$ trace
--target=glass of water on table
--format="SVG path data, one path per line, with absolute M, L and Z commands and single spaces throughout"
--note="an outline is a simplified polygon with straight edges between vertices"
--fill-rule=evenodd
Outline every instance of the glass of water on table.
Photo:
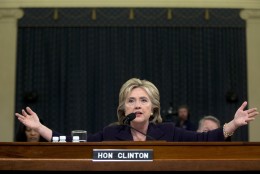
M 73 139 L 78 138 L 79 140 L 79 142 L 87 142 L 87 131 L 85 130 L 72 130 L 71 134 L 72 138 Z

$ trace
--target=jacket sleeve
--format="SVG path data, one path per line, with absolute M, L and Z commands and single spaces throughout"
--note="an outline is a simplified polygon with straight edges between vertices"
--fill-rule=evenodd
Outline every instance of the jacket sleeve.
M 195 131 L 188 131 L 184 129 L 176 128 L 174 130 L 174 138 L 173 136 L 174 141 L 193 142 L 197 141 L 198 142 L 206 142 L 226 141 L 223 133 L 223 129 L 222 127 L 220 128 L 206 132 L 199 133 Z M 229 140 L 231 139 L 226 139 Z

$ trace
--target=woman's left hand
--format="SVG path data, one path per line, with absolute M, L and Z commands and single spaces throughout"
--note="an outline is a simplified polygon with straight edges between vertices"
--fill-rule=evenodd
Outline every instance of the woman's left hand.
M 234 118 L 234 123 L 237 128 L 241 126 L 246 125 L 250 122 L 254 120 L 255 118 L 259 113 L 257 112 L 257 108 L 253 108 L 246 110 L 244 110 L 247 105 L 247 101 L 245 101 L 239 108 L 236 112 Z

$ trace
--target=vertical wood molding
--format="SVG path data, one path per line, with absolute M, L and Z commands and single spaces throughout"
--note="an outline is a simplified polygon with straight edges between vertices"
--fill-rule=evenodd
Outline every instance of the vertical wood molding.
M 19 9 L 0 9 L 0 85 L 0 120 L 0 141 L 3 142 L 13 141 L 14 129 L 14 123 L 15 115 L 14 117 L 15 99 L 15 87 L 16 59 L 16 54 L 17 32 L 17 20 L 23 16 L 23 11 Z
M 242 10 L 240 13 L 240 17 L 246 21 L 247 51 L 247 67 L 248 77 L 247 75 L 248 81 L 248 97 L 249 107 L 258 107 L 260 110 L 260 83 L 259 79 L 260 57 L 260 51 L 259 47 L 260 43 L 260 10 Z M 259 142 L 260 140 L 259 131 L 260 133 L 260 120 L 259 115 L 254 121 L 249 124 L 249 141 L 253 142 L 255 141 Z

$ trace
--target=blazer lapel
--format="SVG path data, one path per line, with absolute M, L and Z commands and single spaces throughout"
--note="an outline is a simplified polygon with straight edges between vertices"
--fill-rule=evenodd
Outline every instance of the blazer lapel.
M 133 141 L 133 137 L 132 137 L 130 129 L 128 126 L 124 126 L 123 128 L 119 130 L 117 134 L 115 135 L 116 139 L 123 141 Z
M 162 130 L 157 127 L 154 123 L 150 123 L 148 128 L 147 135 L 151 136 L 151 137 L 155 139 L 153 140 L 161 140 L 159 139 L 165 135 L 165 134 Z M 147 139 L 148 141 L 148 136 Z

